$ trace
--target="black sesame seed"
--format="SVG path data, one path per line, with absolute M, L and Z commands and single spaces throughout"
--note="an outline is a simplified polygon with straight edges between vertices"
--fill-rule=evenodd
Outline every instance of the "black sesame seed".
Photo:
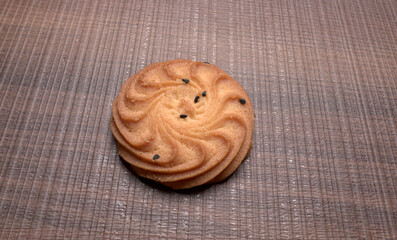
M 202 94 L 203 97 L 205 97 L 207 93 L 205 92 L 207 91 L 203 91 Z
M 203 63 L 207 64 L 211 64 L 208 62 L 203 62 Z
M 239 102 L 244 105 L 246 102 L 246 100 L 244 99 L 239 99 Z
M 194 103 L 197 103 L 200 97 L 201 96 L 196 96 L 194 100 Z
M 180 118 L 186 118 L 188 116 L 184 114 L 182 114 L 181 113 Z
M 189 83 L 189 79 L 184 78 L 181 80 L 187 84 Z
M 153 160 L 156 160 L 160 158 L 161 157 L 157 154 L 156 154 L 153 156 Z

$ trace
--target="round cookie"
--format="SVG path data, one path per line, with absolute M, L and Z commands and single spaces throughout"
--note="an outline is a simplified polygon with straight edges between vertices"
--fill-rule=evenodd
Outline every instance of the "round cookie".
M 181 59 L 151 64 L 126 80 L 112 106 L 111 130 L 118 143 L 118 150 L 121 157 L 130 164 L 136 173 L 144 178 L 148 178 L 175 189 L 185 189 L 201 185 L 206 183 L 222 181 L 235 171 L 248 153 L 251 147 L 254 122 L 254 115 L 251 101 L 242 86 L 230 76 L 214 65 L 205 63 Z

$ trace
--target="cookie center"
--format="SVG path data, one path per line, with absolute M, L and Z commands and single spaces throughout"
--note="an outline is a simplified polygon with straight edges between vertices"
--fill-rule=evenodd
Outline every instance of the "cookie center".
M 190 101 L 185 99 L 181 99 L 179 103 L 179 109 L 178 109 L 181 114 L 185 114 L 193 118 L 195 114 L 195 108 L 192 103 L 194 101 Z
M 167 107 L 168 111 L 171 111 L 173 117 L 178 119 L 182 118 L 186 119 L 194 119 L 200 106 L 199 101 L 195 98 L 199 95 L 198 91 L 187 85 L 181 85 L 170 91 L 165 94 L 164 105 Z

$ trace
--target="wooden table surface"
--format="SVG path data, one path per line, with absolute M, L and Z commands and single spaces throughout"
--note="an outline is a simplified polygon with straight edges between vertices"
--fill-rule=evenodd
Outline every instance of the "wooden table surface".
M 0 239 L 397 239 L 397 4 L 396 0 L 296 1 L 213 1 L 209 0 L 169 1 L 100 1 L 0 0 Z M 181 192 L 176 192 L 138 178 L 118 156 L 115 141 L 109 129 L 111 103 L 126 78 L 148 64 L 174 58 L 183 58 L 214 63 L 234 77 L 245 87 L 252 100 L 256 115 L 252 149 L 248 157 L 233 175 L 223 183 Z

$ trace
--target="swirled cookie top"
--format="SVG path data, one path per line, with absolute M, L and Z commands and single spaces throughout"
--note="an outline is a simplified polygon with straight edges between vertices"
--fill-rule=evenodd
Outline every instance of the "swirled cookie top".
M 252 118 L 253 112 L 251 103 L 245 91 L 237 81 L 214 65 L 181 59 L 154 64 L 146 67 L 130 78 L 124 83 L 113 105 L 113 118 L 120 134 L 124 139 L 120 142 L 124 148 L 137 157 L 136 167 L 160 173 L 179 173 L 194 169 L 202 169 L 198 173 L 215 166 L 222 161 L 230 161 L 236 156 L 246 136 L 247 130 L 252 127 Z

